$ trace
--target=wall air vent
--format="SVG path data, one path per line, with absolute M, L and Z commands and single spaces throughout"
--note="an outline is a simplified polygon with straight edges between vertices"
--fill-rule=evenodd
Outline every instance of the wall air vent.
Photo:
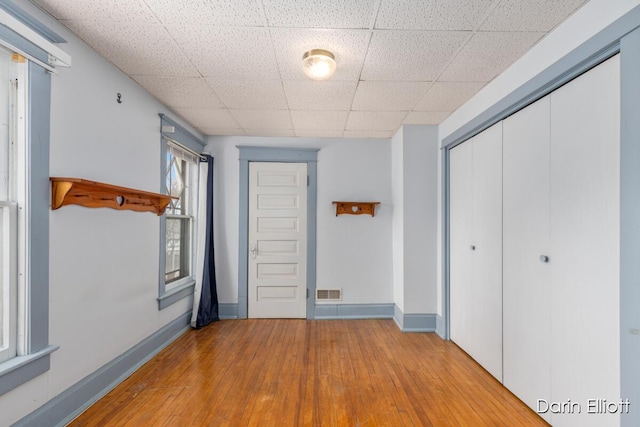
M 342 299 L 342 293 L 341 289 L 316 289 L 316 300 L 323 300 L 338 301 Z

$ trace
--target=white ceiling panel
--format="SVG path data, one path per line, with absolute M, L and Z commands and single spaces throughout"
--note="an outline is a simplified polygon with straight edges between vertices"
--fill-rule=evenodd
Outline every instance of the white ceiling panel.
M 244 129 L 236 128 L 227 129 L 221 128 L 197 128 L 204 135 L 209 135 L 232 136 L 241 136 L 245 135 Z
M 225 108 L 212 89 L 203 78 L 195 77 L 165 77 L 133 76 L 134 79 L 144 88 L 164 104 L 171 107 L 212 108 Z
M 179 27 L 169 27 L 169 31 L 201 74 L 205 77 L 220 79 L 275 80 L 280 78 L 276 62 L 269 39 L 268 30 L 261 28 L 188 27 L 181 26 Z
M 422 125 L 439 124 L 451 114 L 451 111 L 444 111 L 424 112 L 421 111 L 417 112 L 410 112 L 407 116 L 403 121 L 403 124 L 412 125 Z
M 293 128 L 289 110 L 229 110 L 240 126 L 246 130 L 248 135 L 248 129 L 279 130 L 292 130 Z
M 403 124 L 438 124 L 492 79 L 524 54 L 540 39 L 583 4 L 587 0 L 31 0 L 50 13 L 159 100 L 204 134 L 324 137 L 389 137 Z M 337 70 L 330 80 L 321 82 L 309 80 L 302 70 L 302 55 L 308 50 L 317 48 L 330 50 L 336 56 Z
M 101 54 L 126 73 L 130 75 L 169 76 L 196 76 L 199 74 L 184 54 L 162 25 L 126 25 L 112 21 L 63 21 L 64 24 Z
M 331 138 L 339 138 L 343 137 L 344 132 L 341 130 L 305 130 L 295 129 L 295 135 L 299 137 L 310 137 Z
M 291 129 L 246 129 L 246 135 L 249 136 L 274 137 L 295 137 L 295 132 Z
M 433 81 L 442 71 L 453 55 L 462 45 L 469 36 L 467 32 L 430 32 L 408 31 L 374 31 L 362 73 L 361 80 L 418 81 Z
M 348 111 L 309 111 L 291 110 L 291 118 L 295 129 L 314 130 L 320 130 L 324 129 L 329 130 L 344 130 L 349 113 Z
M 165 0 L 144 0 L 149 7 L 165 25 L 175 25 L 214 26 L 264 26 L 264 21 L 259 0 L 191 0 L 187 1 Z
M 351 111 L 348 118 L 346 130 L 358 130 L 365 131 L 369 130 L 376 131 L 392 131 L 398 128 L 407 114 L 406 112 L 402 112 L 394 111 L 390 112 L 370 111 Z
M 86 20 L 90 21 L 107 20 L 116 21 L 123 24 L 131 24 L 135 23 L 143 25 L 148 24 L 160 24 L 160 22 L 148 7 L 143 0 L 109 0 L 108 2 L 103 0 L 32 0 L 37 4 L 41 6 L 57 19 L 62 20 Z
M 573 12 L 585 2 L 585 0 L 502 0 L 495 10 L 490 14 L 484 23 L 480 26 L 480 31 L 549 31 Z
M 408 111 L 413 109 L 416 104 L 425 94 L 431 85 L 431 82 L 404 82 L 370 81 L 361 81 L 358 86 L 351 110 L 382 111 Z
M 195 127 L 202 129 L 213 128 L 230 129 L 241 128 L 231 115 L 227 109 L 204 109 L 182 108 L 174 108 L 172 109 L 184 119 Z
M 441 81 L 476 81 L 488 82 L 518 59 L 536 43 L 545 34 L 536 32 L 522 32 L 518 33 L 476 33 L 458 54 L 440 77 Z
M 226 107 L 232 109 L 286 110 L 288 107 L 281 80 L 271 81 L 233 80 L 224 80 L 206 79 L 209 83 Z
M 382 0 L 374 28 L 384 29 L 439 30 L 449 31 L 456 30 L 475 30 L 484 17 L 497 0 L 406 0 L 402 1 Z
M 435 82 L 427 93 L 413 109 L 419 111 L 452 111 L 456 109 L 463 103 L 480 90 L 486 84 L 483 82 Z
M 302 1 L 280 0 L 262 0 L 269 27 L 297 27 L 320 28 L 369 28 L 374 15 L 376 0 L 312 0 Z
M 370 35 L 370 31 L 358 30 L 324 30 L 302 29 L 271 29 L 271 35 L 282 77 L 284 80 L 303 79 L 308 80 L 302 69 L 302 58 L 304 53 L 310 50 L 319 48 L 328 50 L 334 54 L 337 66 L 336 71 L 330 81 L 358 79 L 362 68 Z
M 308 80 L 283 81 L 285 91 L 290 109 L 295 110 L 350 110 L 356 90 L 357 85 L 357 81 L 343 82 L 336 82 L 332 81 L 318 82 L 312 81 Z
M 396 131 L 377 131 L 373 130 L 361 131 L 347 130 L 342 134 L 346 138 L 392 138 Z

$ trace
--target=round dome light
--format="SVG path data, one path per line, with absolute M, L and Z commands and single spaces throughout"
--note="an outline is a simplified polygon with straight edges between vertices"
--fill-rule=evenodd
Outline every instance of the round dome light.
M 334 74 L 336 67 L 335 56 L 330 52 L 323 49 L 312 49 L 312 50 L 305 52 L 303 56 L 303 70 L 308 77 L 314 80 L 325 80 L 330 78 Z

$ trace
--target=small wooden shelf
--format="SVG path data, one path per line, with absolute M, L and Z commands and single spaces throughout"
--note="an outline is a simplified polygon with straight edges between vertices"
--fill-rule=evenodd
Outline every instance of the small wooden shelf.
M 159 216 L 163 214 L 172 197 L 167 195 L 154 193 L 77 178 L 51 177 L 52 187 L 52 210 L 56 210 L 63 206 L 73 204 L 92 208 L 107 207 L 120 210 L 131 210 L 141 212 L 153 212 Z
M 361 202 L 339 201 L 333 201 L 332 203 L 336 205 L 336 216 L 343 214 L 357 215 L 368 214 L 375 217 L 375 207 L 381 202 Z

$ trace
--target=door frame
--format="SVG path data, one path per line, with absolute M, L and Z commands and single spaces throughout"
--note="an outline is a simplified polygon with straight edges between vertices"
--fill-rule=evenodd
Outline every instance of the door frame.
M 249 257 L 248 253 L 249 215 L 249 162 L 306 163 L 308 179 L 307 194 L 307 275 L 306 280 L 307 290 L 306 319 L 313 319 L 315 307 L 316 273 L 316 235 L 317 213 L 317 154 L 320 148 L 265 147 L 251 146 L 236 146 L 239 150 L 239 246 L 238 267 L 238 319 L 248 319 L 248 265 Z

